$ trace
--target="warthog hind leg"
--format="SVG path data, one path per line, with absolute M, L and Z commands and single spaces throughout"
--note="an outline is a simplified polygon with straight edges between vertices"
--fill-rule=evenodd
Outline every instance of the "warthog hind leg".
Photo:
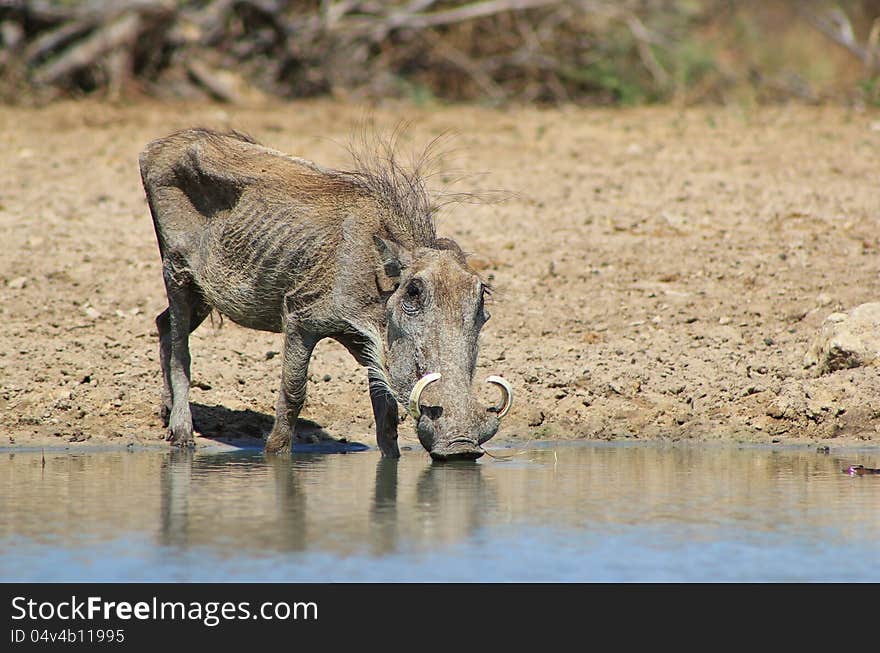
M 157 316 L 156 323 L 159 336 L 159 354 L 163 383 L 159 413 L 163 426 L 168 427 L 173 404 L 170 368 L 171 350 L 171 340 L 170 307 Z M 199 300 L 192 310 L 189 330 L 191 334 L 204 320 L 210 313 L 210 306 Z
M 163 383 L 159 413 L 164 426 L 168 428 L 173 402 L 170 374 L 171 341 L 170 310 L 166 309 L 156 317 L 156 324 L 159 336 L 159 354 Z
M 190 446 L 193 441 L 193 426 L 189 400 L 191 359 L 189 349 L 189 335 L 205 318 L 211 309 L 203 301 L 200 293 L 190 280 L 183 280 L 166 268 L 165 282 L 169 303 L 168 309 L 158 316 L 156 321 L 159 332 L 160 346 L 160 359 L 163 375 L 162 407 L 160 413 L 167 422 L 168 431 L 166 439 L 182 446 Z

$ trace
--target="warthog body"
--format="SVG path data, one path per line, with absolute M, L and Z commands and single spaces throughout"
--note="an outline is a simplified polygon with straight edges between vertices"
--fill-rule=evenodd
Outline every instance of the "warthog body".
M 140 156 L 141 173 L 158 240 L 169 307 L 157 317 L 163 378 L 162 413 L 168 427 L 168 439 L 178 444 L 192 443 L 193 426 L 189 403 L 190 363 L 188 336 L 214 309 L 242 326 L 284 334 L 282 370 L 274 426 L 266 441 L 267 452 L 288 450 L 305 397 L 308 363 L 316 342 L 329 337 L 341 342 L 368 371 L 378 446 L 385 456 L 397 457 L 398 401 L 408 401 L 420 441 L 434 458 L 479 457 L 482 443 L 493 436 L 512 399 L 509 386 L 497 376 L 487 379 L 501 387 L 505 398 L 499 408 L 484 408 L 475 400 L 472 388 L 479 333 L 488 316 L 483 305 L 488 290 L 454 241 L 436 236 L 426 189 L 416 173 L 401 169 L 391 157 L 381 165 L 363 165 L 351 172 L 332 170 L 261 146 L 241 135 L 192 128 L 150 143 Z

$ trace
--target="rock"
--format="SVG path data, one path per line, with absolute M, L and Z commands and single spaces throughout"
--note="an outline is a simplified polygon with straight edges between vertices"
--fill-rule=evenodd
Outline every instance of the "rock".
M 674 413 L 673 417 L 677 425 L 683 425 L 690 421 L 693 417 L 692 413 L 688 410 L 679 410 Z
M 529 411 L 528 415 L 527 420 L 528 425 L 533 427 L 540 426 L 544 422 L 545 416 L 543 412 L 540 409 L 534 408 Z
M 19 277 L 14 279 L 13 279 L 8 282 L 8 288 L 13 289 L 19 290 L 26 287 L 28 281 L 28 277 Z
M 825 374 L 839 370 L 880 363 L 880 303 L 867 303 L 859 306 L 848 313 L 833 313 L 827 317 L 804 358 L 804 366 L 808 368 L 814 367 L 817 375 Z
M 101 312 L 91 306 L 87 306 L 83 308 L 84 314 L 90 319 L 95 320 L 101 317 Z

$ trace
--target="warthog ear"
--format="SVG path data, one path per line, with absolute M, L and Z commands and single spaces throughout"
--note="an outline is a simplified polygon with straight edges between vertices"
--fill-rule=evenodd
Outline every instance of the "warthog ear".
M 396 243 L 384 239 L 374 234 L 373 239 L 379 253 L 384 272 L 387 277 L 392 280 L 399 279 L 402 270 L 409 266 L 411 259 L 410 253 L 404 248 Z
M 463 266 L 467 266 L 467 256 L 458 244 L 453 239 L 442 237 L 435 240 L 435 245 L 438 249 L 450 251 Z

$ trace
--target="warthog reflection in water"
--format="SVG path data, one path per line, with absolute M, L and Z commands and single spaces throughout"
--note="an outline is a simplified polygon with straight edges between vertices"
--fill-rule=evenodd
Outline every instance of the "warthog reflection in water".
M 487 507 L 498 503 L 498 491 L 492 478 L 486 476 L 482 465 L 467 463 L 444 465 L 405 465 L 393 459 L 356 455 L 334 456 L 298 453 L 294 461 L 273 456 L 240 466 L 237 472 L 230 464 L 235 455 L 195 455 L 188 449 L 173 451 L 163 463 L 161 475 L 161 544 L 180 548 L 203 547 L 244 551 L 320 551 L 350 553 L 366 550 L 381 555 L 406 547 L 460 542 L 487 525 Z M 352 486 L 372 488 L 372 492 L 349 492 Z

